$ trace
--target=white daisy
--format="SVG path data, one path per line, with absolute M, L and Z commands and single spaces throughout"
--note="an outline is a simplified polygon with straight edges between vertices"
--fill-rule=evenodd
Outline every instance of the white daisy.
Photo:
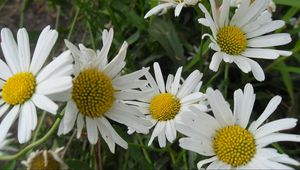
M 40 35 L 32 58 L 30 56 L 30 45 L 28 35 L 26 29 L 23 28 L 18 30 L 17 37 L 17 43 L 16 43 L 10 30 L 6 28 L 1 29 L 1 45 L 6 63 L 0 60 L 0 117 L 7 113 L 0 125 L 0 142 L 4 139 L 10 128 L 16 119 L 19 117 L 18 122 L 18 139 L 20 143 L 26 143 L 31 137 L 32 131 L 36 128 L 37 122 L 37 118 L 36 107 L 53 114 L 56 114 L 58 107 L 48 96 L 48 95 L 62 92 L 71 88 L 72 84 L 72 80 L 71 75 L 73 71 L 72 58 L 69 51 L 64 52 L 53 61 L 42 69 L 43 66 L 49 54 L 57 39 L 58 34 L 56 30 L 51 30 L 49 25 L 43 29 Z
M 268 5 L 267 8 L 269 12 L 275 12 L 276 10 L 276 5 L 273 0 L 270 0 Z M 231 6 L 235 6 L 235 7 L 240 5 L 241 4 L 243 0 L 231 0 Z M 250 0 L 250 3 L 252 3 L 256 0 Z
M 291 134 L 281 133 L 280 131 L 292 128 L 296 126 L 297 119 L 287 118 L 271 121 L 263 125 L 263 123 L 275 110 L 281 101 L 281 97 L 277 96 L 273 97 L 263 112 L 256 121 L 252 122 L 249 127 L 249 120 L 255 100 L 255 96 L 253 88 L 251 84 L 247 84 L 242 92 L 241 88 L 234 92 L 234 111 L 232 111 L 220 92 L 220 91 L 208 88 L 206 94 L 213 113 L 214 117 L 208 114 L 203 114 L 197 107 L 191 107 L 192 115 L 182 117 L 182 121 L 189 126 L 183 127 L 179 131 L 188 136 L 179 140 L 180 145 L 182 148 L 196 152 L 202 155 L 212 157 L 201 161 L 196 165 L 199 169 L 205 164 L 211 163 L 206 169 L 293 169 L 284 164 L 300 166 L 300 163 L 284 154 L 280 154 L 274 149 L 266 147 L 272 143 L 284 141 L 300 142 L 300 136 Z
M 202 4 L 199 4 L 200 9 L 204 12 L 206 18 L 200 18 L 198 22 L 211 28 L 212 35 L 206 34 L 202 37 L 209 36 L 212 42 L 209 47 L 216 51 L 212 57 L 209 68 L 214 71 L 217 71 L 222 60 L 228 63 L 234 62 L 244 73 L 252 72 L 255 78 L 259 81 L 263 81 L 265 78 L 264 72 L 259 64 L 251 58 L 270 59 L 277 59 L 280 55 L 287 56 L 291 55 L 292 53 L 288 51 L 270 49 L 270 47 L 283 45 L 291 42 L 291 36 L 287 33 L 277 33 L 265 35 L 285 25 L 283 20 L 276 20 L 272 21 L 270 13 L 265 9 L 270 0 L 257 0 L 250 4 L 250 0 L 243 0 L 241 4 L 237 9 L 231 19 L 229 19 L 230 1 L 228 0 L 223 0 L 222 6 L 220 8 L 216 8 L 215 0 L 210 0 L 212 12 L 212 17 Z
M 167 12 L 167 10 L 171 8 L 175 8 L 175 12 L 174 13 L 176 17 L 179 16 L 181 11 L 183 7 L 192 6 L 196 5 L 200 0 L 160 0 L 159 4 L 146 13 L 146 15 L 144 17 L 145 19 L 153 15 L 161 15 Z
M 60 157 L 59 154 L 63 149 L 63 147 L 59 148 L 54 151 L 50 150 L 38 150 L 34 152 L 31 152 L 27 160 L 26 161 L 22 161 L 22 164 L 26 166 L 28 170 L 34 170 L 32 169 L 40 170 L 44 170 L 42 169 L 49 170 L 64 170 L 68 169 L 68 167 Z
M 113 38 L 113 31 L 112 29 L 108 31 L 104 30 L 102 35 L 103 41 L 103 46 L 101 50 L 96 52 L 80 44 L 79 49 L 66 40 L 66 45 L 71 51 L 76 60 L 75 61 L 75 77 L 73 81 L 73 88 L 68 97 L 68 102 L 66 107 L 65 114 L 59 128 L 58 134 L 66 134 L 72 129 L 77 118 L 77 137 L 80 137 L 85 121 L 88 139 L 91 144 L 95 144 L 98 139 L 98 130 L 108 145 L 110 150 L 114 153 L 115 149 L 115 143 L 124 148 L 128 148 L 128 144 L 119 136 L 110 123 L 107 118 L 133 128 L 138 131 L 144 133 L 148 133 L 150 124 L 150 122 L 141 118 L 145 116 L 140 111 L 132 106 L 125 104 L 123 100 L 134 100 L 139 97 L 143 97 L 143 93 L 134 89 L 145 87 L 148 81 L 144 80 L 140 80 L 148 70 L 147 68 L 125 75 L 119 75 L 125 66 L 125 58 L 128 44 L 124 42 L 118 54 L 108 64 L 108 54 Z
M 184 82 L 180 82 L 181 77 L 182 67 L 178 68 L 175 77 L 173 75 L 169 75 L 165 84 L 162 73 L 160 67 L 158 63 L 154 63 L 155 80 L 149 72 L 145 75 L 149 83 L 149 88 L 146 90 L 150 92 L 147 97 L 138 99 L 142 102 L 131 102 L 129 103 L 138 106 L 141 110 L 153 124 L 151 125 L 155 127 L 149 141 L 148 145 L 151 145 L 155 137 L 158 137 L 158 141 L 161 148 L 166 146 L 166 139 L 172 143 L 176 139 L 177 129 L 177 124 L 181 123 L 181 116 L 187 113 L 189 109 L 187 108 L 192 105 L 206 112 L 207 109 L 205 101 L 205 94 L 199 92 L 201 87 L 202 83 L 201 79 L 203 74 L 196 70 L 190 74 Z

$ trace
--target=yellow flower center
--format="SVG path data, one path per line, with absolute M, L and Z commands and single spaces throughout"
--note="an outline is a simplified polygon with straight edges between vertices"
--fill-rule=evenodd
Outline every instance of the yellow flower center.
M 75 102 L 77 107 L 82 114 L 89 117 L 94 118 L 100 117 L 104 115 L 112 106 L 115 99 L 114 96 L 114 89 L 110 78 L 103 73 L 96 69 L 87 69 L 81 72 L 78 76 L 73 82 L 72 98 Z
M 180 110 L 181 105 L 179 99 L 175 96 L 169 93 L 162 93 L 164 94 L 160 94 L 152 98 L 151 102 L 150 103 L 150 111 L 152 118 L 153 118 L 159 121 L 165 121 L 173 119 L 177 114 Z
M 233 126 L 228 126 L 221 129 L 217 131 L 215 136 L 214 138 L 213 147 L 215 152 L 219 159 L 226 163 L 231 165 L 231 166 L 235 167 L 247 164 L 254 156 L 256 152 L 256 148 L 254 136 L 248 131 L 241 127 L 237 125 L 231 125 Z
M 35 78 L 33 74 L 28 72 L 20 72 L 22 73 L 18 73 L 9 78 L 5 83 L 2 90 L 2 97 L 5 102 L 11 105 L 16 105 L 21 104 L 25 102 L 29 99 L 31 98 L 35 91 L 36 86 L 36 82 Z
M 227 26 L 222 28 L 221 27 L 218 31 L 217 36 L 217 42 L 221 49 L 221 51 L 231 55 L 238 55 L 245 51 L 247 44 L 247 39 L 244 32 L 238 27 L 234 26 Z
M 61 168 L 60 163 L 55 159 L 54 159 L 53 155 L 47 152 L 47 157 L 44 157 L 43 152 L 40 152 L 33 158 L 29 164 L 29 170 L 60 170 Z M 48 160 L 45 160 L 46 159 Z

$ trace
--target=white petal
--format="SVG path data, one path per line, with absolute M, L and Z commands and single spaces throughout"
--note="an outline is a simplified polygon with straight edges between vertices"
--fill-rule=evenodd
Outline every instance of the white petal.
M 150 139 L 148 143 L 148 145 L 149 147 L 152 143 L 155 137 L 159 135 L 158 134 L 162 132 L 163 130 L 164 132 L 165 126 L 165 122 L 157 122 L 157 123 L 153 131 Z
M 241 55 L 252 58 L 270 59 L 277 59 L 279 56 L 279 52 L 278 54 L 275 50 L 269 49 L 265 49 L 251 48 L 247 48 L 246 51 L 244 51 Z
M 183 148 L 184 149 L 192 151 L 197 153 L 201 155 L 207 156 L 211 156 L 215 155 L 215 154 L 212 147 L 211 143 L 212 142 L 204 138 L 199 138 L 195 139 L 191 138 L 181 138 L 179 141 L 179 146 Z
M 260 81 L 264 81 L 265 79 L 265 75 L 263 70 L 259 64 L 255 61 L 252 60 L 248 58 L 245 58 L 249 63 L 251 66 L 251 70 L 256 80 Z
M 179 86 L 180 86 L 180 82 L 182 70 L 183 67 L 179 67 L 177 70 L 176 74 L 175 75 L 174 80 L 171 86 L 171 94 L 177 94 Z
M 0 79 L 6 80 L 12 76 L 12 72 L 11 71 L 7 65 L 8 64 L 4 63 L 0 58 Z
M 285 24 L 285 22 L 281 20 L 277 20 L 270 22 L 264 25 L 252 32 L 246 34 L 246 35 L 248 39 L 251 38 L 263 35 L 264 34 L 271 32 L 275 30 L 284 26 Z
M 241 111 L 242 108 L 241 105 L 243 97 L 243 91 L 240 89 L 236 90 L 234 92 L 234 118 L 236 123 L 238 118 L 239 120 L 241 116 L 242 118 L 241 114 L 242 116 L 243 114 Z
M 253 131 L 257 129 L 270 115 L 274 112 L 280 103 L 282 98 L 280 96 L 276 96 L 272 98 L 263 112 L 257 120 L 251 124 L 251 128 L 250 126 L 249 130 Z
M 0 112 L 0 118 L 4 115 L 10 106 L 10 105 L 5 103 L 2 107 L 1 105 Z
M 267 136 L 261 137 L 263 138 L 256 139 L 256 142 L 258 146 L 257 147 L 261 148 L 266 146 L 272 143 L 281 142 L 281 141 L 294 142 L 300 142 L 300 135 L 287 134 L 279 133 L 273 133 Z
M 162 148 L 166 146 L 166 141 L 165 130 L 161 131 L 158 135 L 158 138 L 159 146 Z
M 31 136 L 32 116 L 31 118 L 31 107 L 29 103 L 27 102 L 21 106 L 21 108 L 19 117 L 18 130 L 18 141 L 22 144 L 28 141 L 30 141 L 29 140 Z
M 122 46 L 119 51 L 119 52 L 110 63 L 106 66 L 104 70 L 105 74 L 111 78 L 115 77 L 123 68 L 126 65 L 122 65 L 122 63 L 126 63 L 124 61 L 126 56 L 127 50 L 128 45 L 127 42 L 124 42 L 122 45 Z M 118 69 L 113 69 L 116 68 Z
M 98 139 L 97 121 L 100 121 L 98 120 L 87 117 L 85 117 L 86 119 L 86 125 L 88 137 L 89 142 L 92 144 L 96 144 Z
M 166 87 L 167 94 L 168 93 L 172 92 L 171 91 L 171 87 L 172 83 L 174 80 L 174 76 L 171 74 L 169 74 L 167 78 Z
M 18 115 L 20 107 L 21 106 L 17 105 L 13 107 L 10 111 L 5 117 L 2 121 L 0 125 L 0 143 L 4 140 L 8 132 L 8 131 L 16 119 Z
M 246 57 L 239 56 L 235 56 L 234 58 L 233 56 L 234 63 L 236 63 L 239 68 L 245 73 L 247 73 L 251 71 L 251 66 L 249 62 L 247 62 L 249 61 L 244 58 Z
M 210 24 L 209 25 L 214 37 L 216 37 L 217 29 L 218 29 L 218 25 L 216 24 L 215 25 L 215 21 L 217 23 L 218 22 L 215 17 L 214 17 L 214 21 L 211 16 L 205 7 L 200 3 L 198 5 L 201 10 L 205 15 L 205 17 Z M 213 5 L 210 6 L 212 6 L 213 14 L 214 16 L 214 11 L 215 7 L 214 9 L 215 5 L 213 8 Z M 213 2 L 214 4 L 214 1 L 210 1 L 211 3 Z
M 156 6 L 149 11 L 148 11 L 144 17 L 145 19 L 153 15 L 158 14 L 162 14 L 166 12 L 169 8 L 173 8 L 177 5 L 176 4 L 171 2 L 169 3 L 163 3 Z
M 169 120 L 171 121 L 166 121 L 166 127 L 165 132 L 167 140 L 171 143 L 173 143 L 173 142 L 176 138 L 176 131 L 175 126 L 173 120 Z
M 101 120 L 98 120 L 97 123 L 98 130 L 99 130 L 102 137 L 107 144 L 109 148 L 112 153 L 115 153 L 115 140 L 114 142 L 113 138 L 108 129 L 103 123 Z M 101 118 L 104 119 L 106 118 Z
M 208 163 L 210 163 L 217 160 L 218 159 L 217 156 L 215 156 L 213 157 L 199 161 L 197 164 L 197 168 L 200 169 L 202 168 L 202 166 Z
M 185 4 L 186 3 L 179 3 L 176 7 L 174 12 L 175 16 L 175 17 L 179 16 L 181 11 Z
M 57 70 L 59 70 L 65 67 L 73 62 L 72 56 L 70 51 L 66 51 L 61 54 L 44 68 L 41 71 L 37 76 L 36 79 L 37 82 L 39 83 L 49 78 L 55 73 L 57 73 Z
M 221 125 L 227 126 L 229 125 L 233 125 L 234 123 L 232 111 L 230 109 L 228 103 L 227 103 L 222 95 L 219 90 L 215 90 L 214 92 L 211 88 L 208 88 L 206 93 L 207 95 L 208 101 L 210 105 L 212 110 L 215 117 Z
M 136 81 L 143 76 L 148 72 L 149 68 L 143 68 L 139 70 L 125 75 L 123 75 L 119 77 L 114 78 L 112 81 L 115 86 L 122 86 L 124 84 L 128 84 L 129 82 Z
M 235 13 L 231 19 L 230 24 L 231 25 L 236 25 L 237 22 L 240 22 L 240 19 L 244 17 L 247 14 L 250 2 L 249 0 L 243 0 L 240 5 L 235 12 Z
M 4 56 L 5 59 L 10 69 L 14 74 L 21 71 L 20 65 L 18 57 L 18 47 L 14 39 L 12 32 L 7 28 L 3 28 L 1 31 L 1 41 L 2 39 L 1 45 Z
M 262 36 L 254 38 L 248 40 L 247 45 L 249 47 L 267 47 L 278 46 L 287 44 L 292 41 L 290 34 L 284 33 L 276 33 L 278 34 L 274 34 Z
M 220 53 L 218 52 L 216 52 L 212 57 L 212 59 L 209 66 L 210 70 L 211 70 L 215 72 L 217 72 L 220 64 L 222 60 L 222 57 Z
M 223 1 L 222 6 L 220 8 L 219 24 L 219 27 L 222 28 L 228 25 L 229 12 L 230 6 L 230 1 Z
M 68 102 L 65 109 L 65 112 L 62 122 L 64 125 L 64 134 L 66 134 L 74 127 L 75 121 L 77 117 L 78 113 L 78 110 L 74 101 L 72 101 L 72 100 Z
M 103 70 L 107 64 L 108 62 L 107 60 L 109 51 L 112 43 L 114 32 L 112 28 L 111 28 L 108 33 L 107 30 L 103 30 L 102 37 L 103 42 L 103 46 L 101 50 L 97 56 L 97 57 L 99 60 L 100 61 L 99 66 L 100 70 Z
M 199 70 L 196 70 L 192 72 L 186 79 L 180 88 L 176 96 L 179 98 L 182 98 L 191 93 L 198 84 L 201 79 L 203 75 Z
M 30 45 L 29 41 L 28 34 L 25 28 L 21 28 L 20 30 L 19 28 L 17 35 L 19 58 L 20 62 L 21 70 L 24 71 L 24 72 L 29 70 L 30 62 Z
M 43 95 L 38 94 L 34 94 L 31 99 L 36 106 L 41 109 L 53 114 L 56 114 L 57 108 L 58 110 L 58 105 L 56 104 L 51 100 L 47 97 Z
M 255 134 L 255 138 L 260 138 L 264 136 L 268 135 L 272 133 L 293 128 L 297 125 L 297 119 L 289 118 L 284 118 L 286 119 L 281 119 L 270 122 L 262 126 L 256 130 L 254 134 Z
M 165 93 L 165 85 L 163 77 L 160 66 L 159 65 L 156 61 L 153 66 L 154 67 L 155 77 L 157 83 L 160 91 L 161 93 Z
M 185 97 L 181 99 L 181 104 L 190 104 L 198 102 L 202 99 L 203 99 L 204 95 L 204 94 L 200 92 L 196 92 L 191 94 L 187 96 L 185 96 Z
M 77 119 L 77 138 L 80 138 L 81 134 L 84 124 L 84 120 L 82 114 L 79 113 Z
M 37 117 L 37 113 L 36 108 L 32 101 L 30 101 L 32 100 L 28 101 L 28 104 L 30 108 L 31 117 L 32 119 L 31 126 L 31 130 L 34 130 L 35 129 L 37 125 L 37 120 L 38 122 Z
M 36 93 L 46 95 L 48 95 L 65 91 L 71 88 L 72 86 L 72 78 L 69 76 L 64 76 L 66 77 L 61 77 L 53 78 L 46 80 L 37 85 L 36 89 Z
M 46 60 L 57 39 L 58 35 L 57 31 L 55 30 L 50 30 L 50 26 L 46 26 L 48 27 L 45 27 L 40 35 L 35 49 L 30 67 L 30 71 L 34 74 L 38 73 L 41 68 Z
M 115 92 L 115 98 L 119 100 L 136 100 L 142 98 L 149 97 L 147 96 L 152 96 L 154 91 L 151 89 L 143 91 L 134 90 L 126 91 L 119 91 Z

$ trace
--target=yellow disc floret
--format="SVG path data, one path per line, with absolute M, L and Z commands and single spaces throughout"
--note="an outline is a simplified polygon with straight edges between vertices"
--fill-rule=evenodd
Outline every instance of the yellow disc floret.
M 256 148 L 254 136 L 248 131 L 245 129 L 237 125 L 231 125 L 233 126 L 228 126 L 221 129 L 217 131 L 215 136 L 214 138 L 213 147 L 218 159 L 234 167 L 235 167 L 247 164 L 253 157 L 256 152 Z
M 29 99 L 31 98 L 35 91 L 36 86 L 36 82 L 35 78 L 32 73 L 28 72 L 21 72 L 19 73 L 18 73 L 9 78 L 5 83 L 2 90 L 2 97 L 5 102 L 11 105 L 16 105 L 21 104 L 25 102 Z
M 60 164 L 53 156 L 53 155 L 48 152 L 44 153 L 42 152 L 40 152 L 36 155 L 35 155 L 29 163 L 29 165 L 28 169 L 31 170 L 60 170 L 62 169 Z
M 87 69 L 81 72 L 78 76 L 73 82 L 72 98 L 75 102 L 77 107 L 82 114 L 89 117 L 94 118 L 101 117 L 111 108 L 114 101 L 115 100 L 114 95 L 114 89 L 110 78 L 103 73 L 96 69 Z
M 227 27 L 220 28 L 217 33 L 217 42 L 220 47 L 222 52 L 232 55 L 238 55 L 245 51 L 247 44 L 247 39 L 245 34 L 239 27 L 233 26 L 225 26 Z
M 179 99 L 175 96 L 169 93 L 162 93 L 164 94 L 160 94 L 152 98 L 151 102 L 150 103 L 150 113 L 152 117 L 153 118 L 159 121 L 165 121 L 173 119 L 177 114 L 180 110 L 181 105 Z

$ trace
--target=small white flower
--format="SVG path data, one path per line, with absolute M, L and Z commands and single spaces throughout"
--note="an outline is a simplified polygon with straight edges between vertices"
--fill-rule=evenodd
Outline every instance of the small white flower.
M 175 13 L 174 13 L 176 17 L 179 16 L 181 11 L 183 7 L 192 6 L 196 5 L 199 1 L 200 0 L 160 0 L 160 4 L 159 4 L 146 13 L 146 15 L 144 17 L 145 19 L 153 15 L 161 15 L 167 12 L 167 10 L 171 8 L 175 8 Z
M 182 127 L 179 131 L 188 136 L 179 140 L 180 146 L 185 149 L 193 151 L 210 158 L 198 162 L 197 166 L 199 169 L 205 164 L 211 163 L 206 169 L 293 169 L 284 164 L 300 166 L 300 163 L 284 154 L 279 154 L 275 149 L 266 147 L 271 144 L 282 141 L 300 142 L 300 136 L 286 133 L 281 133 L 280 131 L 292 128 L 297 125 L 297 119 L 289 118 L 280 119 L 263 124 L 276 109 L 281 101 L 281 96 L 274 96 L 258 119 L 250 124 L 249 121 L 255 101 L 255 96 L 253 88 L 251 84 L 247 84 L 242 92 L 241 88 L 234 92 L 234 110 L 232 111 L 220 92 L 220 91 L 208 88 L 206 94 L 214 116 L 207 114 L 203 114 L 198 108 L 194 107 L 190 108 L 193 113 L 188 116 L 183 115 L 182 120 L 188 126 Z
M 36 128 L 37 122 L 37 116 L 36 107 L 46 111 L 55 115 L 58 108 L 58 105 L 52 101 L 48 96 L 65 91 L 71 88 L 72 84 L 72 80 L 71 75 L 73 71 L 73 60 L 69 50 L 63 53 L 42 69 L 49 54 L 57 39 L 58 34 L 56 30 L 51 30 L 49 25 L 43 29 L 40 35 L 32 58 L 30 56 L 30 45 L 28 35 L 26 29 L 23 28 L 18 30 L 17 37 L 17 43 L 16 43 L 10 30 L 6 28 L 1 29 L 1 45 L 6 63 L 0 59 L 0 117 L 7 113 L 0 125 L 0 142 L 4 139 L 10 128 L 18 117 L 18 139 L 20 143 L 26 143 L 31 137 L 32 131 Z
M 40 170 L 44 169 L 58 170 L 64 170 L 68 169 L 68 167 L 63 161 L 60 157 L 59 154 L 63 149 L 63 147 L 59 148 L 54 151 L 50 150 L 42 150 L 40 151 L 38 150 L 34 152 L 31 152 L 27 160 L 26 161 L 22 161 L 22 164 L 26 166 L 28 170 L 34 170 L 32 169 Z
M 151 145 L 155 137 L 158 137 L 158 141 L 161 148 L 166 146 L 166 139 L 172 143 L 176 138 L 178 126 L 181 126 L 181 116 L 189 113 L 189 106 L 194 106 L 200 109 L 204 112 L 207 110 L 207 105 L 205 101 L 205 94 L 199 92 L 202 84 L 201 78 L 203 74 L 196 70 L 189 75 L 186 80 L 181 83 L 181 77 L 182 67 L 178 68 L 175 77 L 170 74 L 167 79 L 166 84 L 165 83 L 160 67 L 158 63 L 154 63 L 155 80 L 149 72 L 145 75 L 149 83 L 149 87 L 144 90 L 148 92 L 148 96 L 143 98 L 137 99 L 141 102 L 130 102 L 130 104 L 136 105 L 147 117 L 152 123 L 152 126 L 155 126 L 148 145 Z
M 271 20 L 271 14 L 265 9 L 269 2 L 269 0 L 257 0 L 250 4 L 250 0 L 243 0 L 241 4 L 237 9 L 231 19 L 229 19 L 230 4 L 230 0 L 223 0 L 222 6 L 220 8 L 216 8 L 215 0 L 210 0 L 212 12 L 212 17 L 202 4 L 199 4 L 200 9 L 204 12 L 206 18 L 200 18 L 199 22 L 204 25 L 210 27 L 212 34 L 204 34 L 202 38 L 206 36 L 210 37 L 212 42 L 209 46 L 215 51 L 216 51 L 212 57 L 209 68 L 214 71 L 217 71 L 222 60 L 228 63 L 234 62 L 244 73 L 252 72 L 255 78 L 259 81 L 263 81 L 265 78 L 264 72 L 260 65 L 251 58 L 268 59 L 277 59 L 280 55 L 287 56 L 293 54 L 289 51 L 270 49 L 270 47 L 278 46 L 287 44 L 292 41 L 289 33 L 277 33 L 265 35 L 285 25 L 283 20 Z
M 273 0 L 270 0 L 268 6 L 267 5 L 267 10 L 270 12 L 275 12 L 276 10 L 276 5 Z M 237 6 L 237 7 L 241 4 L 243 0 L 231 0 L 231 6 Z M 251 4 L 252 3 L 256 0 L 250 0 Z
M 111 125 L 107 118 L 125 125 L 132 128 L 137 131 L 145 134 L 149 132 L 149 127 L 151 123 L 143 118 L 144 116 L 140 111 L 133 106 L 125 104 L 124 101 L 137 100 L 135 99 L 144 96 L 143 92 L 133 89 L 144 88 L 147 84 L 147 80 L 140 80 L 148 70 L 147 68 L 125 75 L 121 75 L 121 72 L 125 66 L 125 60 L 128 44 L 124 42 L 118 54 L 108 63 L 108 54 L 113 38 L 113 30 L 111 29 L 108 31 L 104 30 L 102 35 L 103 41 L 103 46 L 101 50 L 96 53 L 94 50 L 87 48 L 81 44 L 79 44 L 79 49 L 68 41 L 66 41 L 66 45 L 71 51 L 75 59 L 75 77 L 73 81 L 73 88 L 68 94 L 64 94 L 67 102 L 65 113 L 59 128 L 58 134 L 65 134 L 72 130 L 76 120 L 77 120 L 77 138 L 80 138 L 84 123 L 86 126 L 88 139 L 91 144 L 95 144 L 98 140 L 99 131 L 102 137 L 108 145 L 109 149 L 114 153 L 115 149 L 115 143 L 126 149 L 128 148 L 127 142 L 121 138 Z

